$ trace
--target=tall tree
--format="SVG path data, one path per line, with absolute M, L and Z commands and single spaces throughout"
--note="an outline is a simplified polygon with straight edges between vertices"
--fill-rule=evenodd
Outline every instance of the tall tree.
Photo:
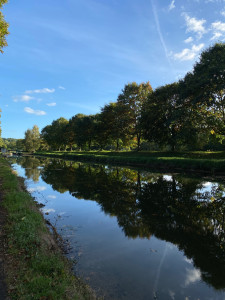
M 34 152 L 39 149 L 40 145 L 40 138 L 39 129 L 37 125 L 34 125 L 32 129 L 28 129 L 25 133 L 25 138 L 24 142 L 26 150 L 30 152 Z
M 62 147 L 66 147 L 67 143 L 66 134 L 65 135 L 66 129 L 67 124 L 68 126 L 68 120 L 62 117 L 61 117 L 51 123 L 51 125 L 48 125 L 42 129 L 41 135 L 42 137 L 48 144 L 51 148 L 56 150 L 56 149 L 60 151 Z
M 193 77 L 196 83 L 194 89 L 195 101 L 199 106 L 201 108 L 205 106 L 211 121 L 214 116 L 214 129 L 221 133 L 225 134 L 225 43 L 216 43 L 215 45 L 202 52 L 199 62 L 195 64 L 193 72 Z
M 3 53 L 3 47 L 7 46 L 6 35 L 8 35 L 9 34 L 8 29 L 8 24 L 5 20 L 1 10 L 2 10 L 2 6 L 6 3 L 7 3 L 8 0 L 0 0 L 0 52 Z
M 170 145 L 172 150 L 174 150 L 180 138 L 183 124 L 184 117 L 183 110 L 183 106 L 180 102 L 179 87 L 179 83 L 175 83 L 163 86 L 156 89 L 149 97 L 148 102 L 145 103 L 143 107 L 141 124 L 144 132 L 144 136 L 147 140 L 156 142 L 160 145 Z
M 123 116 L 121 106 L 116 103 L 109 103 L 102 108 L 99 117 L 100 122 L 99 127 L 100 131 L 102 131 L 102 138 L 104 138 L 107 143 L 115 143 L 116 145 L 116 150 L 118 150 L 120 141 L 124 142 L 125 144 L 127 136 L 126 133 L 126 128 L 124 128 L 121 124 L 121 120 Z
M 96 115 L 90 115 L 78 114 L 76 115 L 70 119 L 69 124 L 69 131 L 70 135 L 69 140 L 75 144 L 81 149 L 87 146 L 89 151 L 90 149 L 92 144 L 96 137 L 96 129 L 95 131 L 96 125 Z
M 152 88 L 149 82 L 138 84 L 134 82 L 127 84 L 117 98 L 117 102 L 121 110 L 121 120 L 120 118 L 121 128 L 126 129 L 127 133 L 130 137 L 136 137 L 137 141 L 137 148 L 140 149 L 140 143 L 142 135 L 142 128 L 140 123 L 143 104 L 147 101 L 148 97 L 152 92 Z
M 0 147 L 2 147 L 4 143 L 3 142 L 2 138 L 1 137 L 2 130 L 1 127 L 1 120 L 0 122 Z M 0 108 L 0 119 L 1 117 L 1 112 L 2 112 Z

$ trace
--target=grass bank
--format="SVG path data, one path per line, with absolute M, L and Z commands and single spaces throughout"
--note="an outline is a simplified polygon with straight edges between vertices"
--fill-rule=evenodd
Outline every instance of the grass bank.
M 38 208 L 38 205 L 25 189 L 21 181 L 11 169 L 10 165 L 4 158 L 0 157 L 1 204 L 1 209 L 6 212 L 6 222 L 3 229 L 5 246 L 4 250 L 6 278 L 10 299 L 22 300 L 39 299 L 45 300 L 86 299 L 96 299 L 88 287 L 87 287 L 78 279 L 72 274 L 70 265 L 63 255 L 55 239 L 47 227 L 44 219 Z
M 138 166 L 142 166 L 146 168 L 156 168 L 166 170 L 177 170 L 206 172 L 215 173 L 215 172 L 224 173 L 225 171 L 225 152 L 205 152 L 201 151 L 191 152 L 160 152 L 156 151 L 148 152 L 133 152 L 131 151 L 127 152 L 94 151 L 90 152 L 38 152 L 35 154 L 46 156 L 62 158 L 67 159 L 85 161 L 92 161 L 102 163 L 109 163 L 123 165 Z

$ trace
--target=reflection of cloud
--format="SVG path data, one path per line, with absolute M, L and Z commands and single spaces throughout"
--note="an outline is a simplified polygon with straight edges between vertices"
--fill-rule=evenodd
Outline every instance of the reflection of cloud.
M 54 199 L 56 199 L 56 196 L 52 195 L 48 195 L 47 198 Z
M 189 259 L 185 257 L 185 259 L 184 259 L 187 263 L 192 264 L 193 264 L 193 260 L 191 259 Z
M 42 210 L 43 213 L 48 213 L 53 212 L 54 214 L 55 210 L 56 209 L 48 208 L 50 209 L 44 208 Z
M 187 276 L 185 280 L 185 287 L 189 286 L 189 285 L 198 281 L 201 279 L 201 272 L 197 269 L 186 269 L 187 271 Z
M 43 191 L 47 189 L 45 186 L 38 186 L 36 187 L 31 188 L 33 187 L 31 187 L 27 189 L 30 193 L 35 192 L 39 192 Z
M 173 181 L 173 177 L 170 175 L 165 175 L 164 174 L 163 179 L 169 182 L 172 182 Z
M 174 300 L 175 300 L 175 292 L 174 292 L 170 290 L 169 289 L 169 294 L 171 299 Z
M 204 187 L 208 187 L 212 185 L 212 183 L 210 182 L 205 182 L 202 186 Z

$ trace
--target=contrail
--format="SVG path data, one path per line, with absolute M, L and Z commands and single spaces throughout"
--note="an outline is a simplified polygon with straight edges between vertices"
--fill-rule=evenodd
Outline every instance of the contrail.
M 155 21 L 157 30 L 158 32 L 161 43 L 165 52 L 165 54 L 167 58 L 168 62 L 172 68 L 171 60 L 170 62 L 168 50 L 165 43 L 161 30 L 159 21 L 157 11 L 153 0 L 151 0 L 152 7 Z

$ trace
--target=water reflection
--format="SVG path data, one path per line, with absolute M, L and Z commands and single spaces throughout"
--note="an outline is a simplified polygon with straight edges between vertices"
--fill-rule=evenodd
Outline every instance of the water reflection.
M 178 175 L 166 175 L 124 168 L 91 165 L 60 160 L 29 158 L 20 158 L 18 162 L 26 171 L 26 176 L 37 182 L 39 176 L 55 190 L 61 193 L 68 191 L 75 198 L 96 201 L 101 207 L 105 214 L 116 217 L 118 224 L 126 236 L 133 239 L 140 238 L 150 239 L 153 235 L 158 238 L 172 243 L 177 246 L 194 265 L 198 270 L 189 270 L 186 278 L 185 285 L 201 278 L 208 284 L 219 290 L 225 289 L 225 200 L 224 193 L 225 185 L 221 183 L 208 184 L 204 179 Z

